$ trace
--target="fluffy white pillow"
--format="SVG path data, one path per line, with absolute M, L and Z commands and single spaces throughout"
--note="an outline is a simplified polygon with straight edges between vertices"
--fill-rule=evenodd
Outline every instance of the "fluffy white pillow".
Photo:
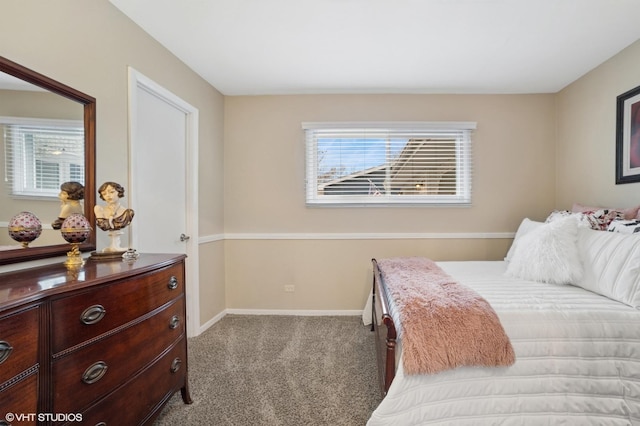
M 578 222 L 575 217 L 566 217 L 537 227 L 524 235 L 519 239 L 506 271 L 507 276 L 528 280 L 558 284 L 571 284 L 577 282 L 582 276 L 582 265 L 579 257 L 576 243 L 578 230 Z
M 577 243 L 578 249 L 584 265 L 584 276 L 575 284 L 581 287 L 634 307 L 640 309 L 640 237 L 636 234 L 625 234 L 613 232 L 605 232 L 588 229 L 579 229 Z
M 533 221 L 528 218 L 524 218 L 519 226 L 511 246 L 504 260 L 506 261 L 510 261 L 512 257 L 519 240 L 521 238 L 528 233 L 533 230 L 544 224 L 541 222 Z

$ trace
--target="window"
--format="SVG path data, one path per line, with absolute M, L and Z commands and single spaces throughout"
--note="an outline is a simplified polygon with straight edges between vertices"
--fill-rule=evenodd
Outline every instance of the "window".
M 373 123 L 303 123 L 306 143 L 306 201 L 308 205 L 352 204 L 378 205 L 401 204 L 440 205 L 469 205 L 471 201 L 471 131 L 476 128 L 476 123 L 462 122 L 417 122 Z
M 57 197 L 62 183 L 69 181 L 76 181 L 84 184 L 84 129 L 82 121 L 28 119 L 8 117 L 0 117 L 5 150 L 4 155 L 4 176 L 5 184 L 13 196 L 43 197 Z

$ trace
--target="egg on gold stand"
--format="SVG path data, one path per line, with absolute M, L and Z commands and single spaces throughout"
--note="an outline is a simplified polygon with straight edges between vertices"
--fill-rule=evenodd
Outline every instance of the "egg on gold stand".
M 77 213 L 73 213 L 66 218 L 62 224 L 60 230 L 63 238 L 72 246 L 71 251 L 67 252 L 67 260 L 63 263 L 68 267 L 80 267 L 85 264 L 79 249 L 79 245 L 83 243 L 89 236 L 92 228 L 87 218 L 81 214 Z

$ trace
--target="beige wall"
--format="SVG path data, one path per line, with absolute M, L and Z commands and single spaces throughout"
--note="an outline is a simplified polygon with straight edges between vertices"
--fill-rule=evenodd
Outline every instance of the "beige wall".
M 107 0 L 59 0 L 53 1 L 31 0 L 3 0 L 2 5 L 3 22 L 0 28 L 0 55 L 39 72 L 96 98 L 97 102 L 97 183 L 112 179 L 128 187 L 128 150 L 127 67 L 131 66 L 197 108 L 200 116 L 199 139 L 199 189 L 199 231 L 201 236 L 223 234 L 222 196 L 223 190 L 223 96 L 134 24 Z M 200 257 L 201 319 L 207 320 L 224 309 L 224 258 L 223 243 L 214 239 L 210 243 L 202 244 Z M 106 239 L 100 234 L 98 244 L 104 246 Z M 157 197 L 167 197 L 165 193 L 159 192 Z
M 310 239 L 292 240 L 231 240 L 226 242 L 227 298 L 227 309 L 268 310 L 317 310 L 322 311 L 361 310 L 370 291 L 372 280 L 371 259 L 398 256 L 423 256 L 439 260 L 482 260 L 502 258 L 508 249 L 511 239 L 373 239 L 314 240 Z M 284 292 L 284 285 L 295 285 L 295 293 Z
M 554 202 L 554 95 L 404 95 L 352 95 L 318 96 L 291 96 L 225 97 L 225 229 L 226 233 L 357 232 L 498 232 L 513 231 L 524 215 L 540 216 L 548 213 Z M 473 137 L 474 174 L 473 179 L 473 206 L 469 208 L 306 208 L 304 196 L 304 146 L 301 122 L 306 121 L 477 121 L 477 128 Z
M 626 207 L 640 204 L 640 183 L 615 185 L 616 97 L 640 85 L 640 40 L 567 87 L 557 94 L 557 162 L 556 205 L 560 208 L 569 208 L 573 202 L 613 207 Z
M 524 216 L 542 220 L 552 208 L 566 208 L 574 201 L 625 206 L 640 203 L 636 184 L 614 185 L 615 96 L 640 84 L 640 44 L 635 44 L 556 95 L 372 95 L 223 97 L 105 0 L 4 0 L 1 8 L 5 19 L 0 29 L 0 54 L 97 98 L 97 181 L 113 180 L 127 183 L 127 68 L 128 64 L 199 109 L 200 208 L 200 322 L 204 324 L 226 309 L 360 310 L 370 286 L 370 258 L 403 255 L 423 255 L 438 259 L 500 259 L 511 241 L 503 236 L 514 231 Z M 475 121 L 479 124 L 474 136 L 473 206 L 469 208 L 307 208 L 304 203 L 304 150 L 300 122 L 341 120 Z M 415 234 L 432 234 L 430 238 L 399 238 Z M 295 285 L 295 293 L 284 293 L 283 285 Z
M 227 308 L 247 309 L 357 309 L 367 293 L 370 281 L 370 258 L 401 255 L 423 255 L 438 259 L 495 259 L 502 256 L 511 241 L 502 239 L 358 239 L 356 235 L 343 239 L 315 240 L 303 238 L 305 233 L 352 233 L 495 232 L 514 231 L 522 217 L 544 219 L 551 209 L 569 209 L 573 202 L 624 207 L 640 204 L 640 183 L 615 185 L 615 115 L 616 96 L 640 85 L 640 45 L 638 41 L 557 94 L 530 96 L 321 96 L 241 97 L 225 99 L 225 190 L 225 227 L 231 238 L 226 242 Z M 337 121 L 342 120 L 444 120 L 477 121 L 478 127 L 474 139 L 474 201 L 471 209 L 388 208 L 384 209 L 305 208 L 304 203 L 302 121 Z M 283 293 L 283 285 L 296 285 L 296 293 Z M 299 239 L 277 239 L 288 233 Z
M 554 137 L 555 127 L 553 95 L 476 96 L 446 95 L 310 95 L 292 96 L 225 97 L 225 208 L 227 309 L 282 309 L 353 310 L 362 308 L 370 283 L 370 258 L 397 255 L 423 255 L 438 259 L 500 259 L 505 255 L 509 240 L 502 239 L 470 239 L 468 233 L 513 233 L 524 216 L 542 219 L 552 210 L 554 202 Z M 470 208 L 396 207 L 336 208 L 306 207 L 304 193 L 304 147 L 301 121 L 368 121 L 476 121 L 478 126 L 473 138 L 474 161 L 473 204 Z M 462 233 L 458 239 L 395 239 L 393 233 L 410 235 L 424 233 Z M 330 239 L 314 239 L 307 234 L 333 234 Z M 283 292 L 284 285 L 295 285 L 294 294 Z

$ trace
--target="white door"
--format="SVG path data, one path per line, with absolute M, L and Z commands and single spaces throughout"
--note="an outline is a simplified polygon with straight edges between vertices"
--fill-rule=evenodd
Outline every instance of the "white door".
M 130 68 L 130 181 L 129 200 L 135 215 L 130 228 L 130 238 L 132 247 L 141 253 L 187 253 L 187 328 L 189 336 L 198 335 L 199 329 L 197 218 L 197 132 L 198 110 L 136 71 Z

